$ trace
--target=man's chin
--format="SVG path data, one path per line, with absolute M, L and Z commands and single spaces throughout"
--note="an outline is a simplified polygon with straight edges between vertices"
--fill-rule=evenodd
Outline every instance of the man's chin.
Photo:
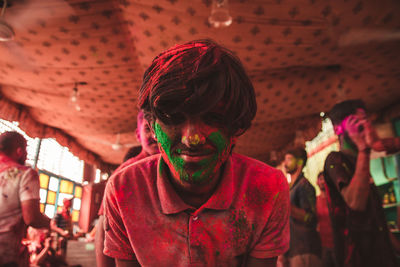
M 196 186 L 204 185 L 209 183 L 211 179 L 207 176 L 202 176 L 195 173 L 197 172 L 186 172 L 184 179 L 182 179 L 182 181 L 184 184 L 191 185 L 198 185 Z

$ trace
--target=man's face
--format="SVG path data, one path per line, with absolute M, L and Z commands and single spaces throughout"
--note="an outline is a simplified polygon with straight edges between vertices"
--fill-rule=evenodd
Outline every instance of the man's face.
M 64 209 L 70 209 L 72 205 L 72 201 L 69 199 L 64 199 L 63 203 L 64 207 Z
M 26 145 L 23 147 L 18 147 L 10 157 L 18 163 L 22 165 L 24 165 L 27 158 L 27 150 Z
M 177 125 L 166 125 L 157 119 L 154 124 L 154 131 L 159 144 L 162 157 L 168 166 L 174 179 L 179 181 L 182 185 L 207 184 L 216 177 L 221 166 L 227 159 L 235 142 L 235 138 L 228 135 L 226 129 L 221 129 L 215 126 L 211 126 L 205 123 L 199 118 L 192 118 L 188 117 L 185 121 Z
M 317 184 L 319 187 L 321 191 L 325 191 L 325 184 L 324 177 L 322 174 L 318 176 L 317 180 Z
M 139 126 L 137 130 L 137 138 L 140 142 L 143 150 L 148 154 L 151 155 L 159 153 L 159 149 L 156 140 L 154 140 L 151 130 L 146 120 L 143 118 L 139 124 Z
M 296 172 L 298 167 L 298 163 L 296 158 L 292 155 L 290 154 L 286 154 L 284 160 L 284 166 L 287 173 L 292 174 Z

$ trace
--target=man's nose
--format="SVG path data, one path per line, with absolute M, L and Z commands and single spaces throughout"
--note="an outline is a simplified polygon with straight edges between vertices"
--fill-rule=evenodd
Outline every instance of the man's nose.
M 182 132 L 182 137 L 181 142 L 185 145 L 189 147 L 190 146 L 194 146 L 202 144 L 206 143 L 205 142 L 205 136 L 202 130 L 203 130 L 202 124 L 196 121 L 191 121 L 189 120 L 184 124 Z

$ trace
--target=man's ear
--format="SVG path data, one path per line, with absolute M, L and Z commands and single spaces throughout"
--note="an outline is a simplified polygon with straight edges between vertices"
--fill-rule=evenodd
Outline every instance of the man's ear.
M 236 142 L 238 138 L 238 136 L 233 136 L 232 138 L 231 136 L 231 141 L 232 145 L 236 145 Z
M 298 167 L 299 166 L 303 166 L 304 162 L 303 159 L 298 159 L 297 162 Z
M 19 147 L 18 146 L 16 150 L 16 154 L 19 158 L 23 153 L 23 148 Z
M 136 134 L 136 138 L 140 143 L 141 138 L 140 140 L 140 135 L 139 128 L 136 128 L 135 132 Z

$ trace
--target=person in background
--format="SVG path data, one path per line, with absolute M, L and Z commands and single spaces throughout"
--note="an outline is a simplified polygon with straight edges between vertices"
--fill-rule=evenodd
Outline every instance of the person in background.
M 307 152 L 302 148 L 296 148 L 285 152 L 284 166 L 287 173 L 291 176 L 290 189 L 291 214 L 290 219 L 290 232 L 291 236 L 290 243 L 290 250 L 284 255 L 290 267 L 318 267 L 321 263 L 320 259 L 321 247 L 320 239 L 316 229 L 317 225 L 316 208 L 316 195 L 314 187 L 310 183 L 304 176 L 303 171 L 307 161 Z
M 64 198 L 63 201 L 63 206 L 61 212 L 58 212 L 51 222 L 50 227 L 51 225 L 51 230 L 57 233 L 59 237 L 60 250 L 65 258 L 67 246 L 67 240 L 72 238 L 74 237 L 73 232 L 72 218 L 70 212 L 70 211 L 72 204 L 72 199 Z
M 12 131 L 0 134 L 0 266 L 28 266 L 29 262 L 29 255 L 22 244 L 22 240 L 26 234 L 27 226 L 31 226 L 37 228 L 49 228 L 50 223 L 50 219 L 40 212 L 39 203 L 39 180 L 37 172 L 31 168 L 24 166 L 27 156 L 27 143 L 25 139 L 21 134 Z
M 340 151 L 330 153 L 326 159 L 324 167 L 324 174 L 327 187 L 328 203 L 331 216 L 334 237 L 335 255 L 339 266 L 352 267 L 373 267 L 380 266 L 391 267 L 397 266 L 394 247 L 400 252 L 398 242 L 389 231 L 383 210 L 381 200 L 370 174 L 370 155 L 371 149 L 378 151 L 395 152 L 400 150 L 400 137 L 382 139 L 378 137 L 368 118 L 365 105 L 361 100 L 348 100 L 334 105 L 328 114 L 340 143 Z
M 62 257 L 61 252 L 57 251 L 58 243 L 57 236 L 51 237 L 48 229 L 35 229 L 29 226 L 26 242 L 29 250 L 30 256 L 30 267 L 56 267 L 67 266 L 67 264 Z
M 198 40 L 175 46 L 156 57 L 145 73 L 139 97 L 139 107 L 143 110 L 160 149 L 161 155 L 155 155 L 125 167 L 114 173 L 107 183 L 104 203 L 105 215 L 105 254 L 116 259 L 119 266 L 275 266 L 277 257 L 289 248 L 289 187 L 281 172 L 261 162 L 232 152 L 236 139 L 249 128 L 256 113 L 256 103 L 254 89 L 240 61 L 228 50 L 209 40 Z
M 335 258 L 333 249 L 334 245 L 333 237 L 333 233 L 329 211 L 326 193 L 324 176 L 323 172 L 319 172 L 317 179 L 317 184 L 320 189 L 320 194 L 317 198 L 316 204 L 316 208 L 318 221 L 318 231 L 320 235 L 321 242 L 322 248 L 322 254 L 321 258 L 323 267 L 340 267 L 336 264 L 336 260 Z
M 56 232 L 61 236 L 67 239 L 71 237 L 73 233 L 72 230 L 72 220 L 71 216 L 70 211 L 72 204 L 72 200 L 70 199 L 64 198 L 63 201 L 63 206 L 61 212 L 58 212 L 54 218 L 51 222 L 51 229 Z
M 151 155 L 159 153 L 158 146 L 152 135 L 147 121 L 144 117 L 143 111 L 139 111 L 137 117 L 137 121 L 136 136 L 141 145 L 141 150 L 139 154 L 137 150 L 138 147 L 134 147 L 128 150 L 128 151 L 124 157 L 124 162 L 119 166 L 115 172 L 140 160 Z M 96 225 L 95 236 L 96 255 L 97 267 L 108 267 L 115 266 L 115 262 L 113 258 L 107 256 L 103 254 L 104 244 L 104 225 L 103 206 L 101 206 L 99 213 L 99 217 L 98 221 Z

